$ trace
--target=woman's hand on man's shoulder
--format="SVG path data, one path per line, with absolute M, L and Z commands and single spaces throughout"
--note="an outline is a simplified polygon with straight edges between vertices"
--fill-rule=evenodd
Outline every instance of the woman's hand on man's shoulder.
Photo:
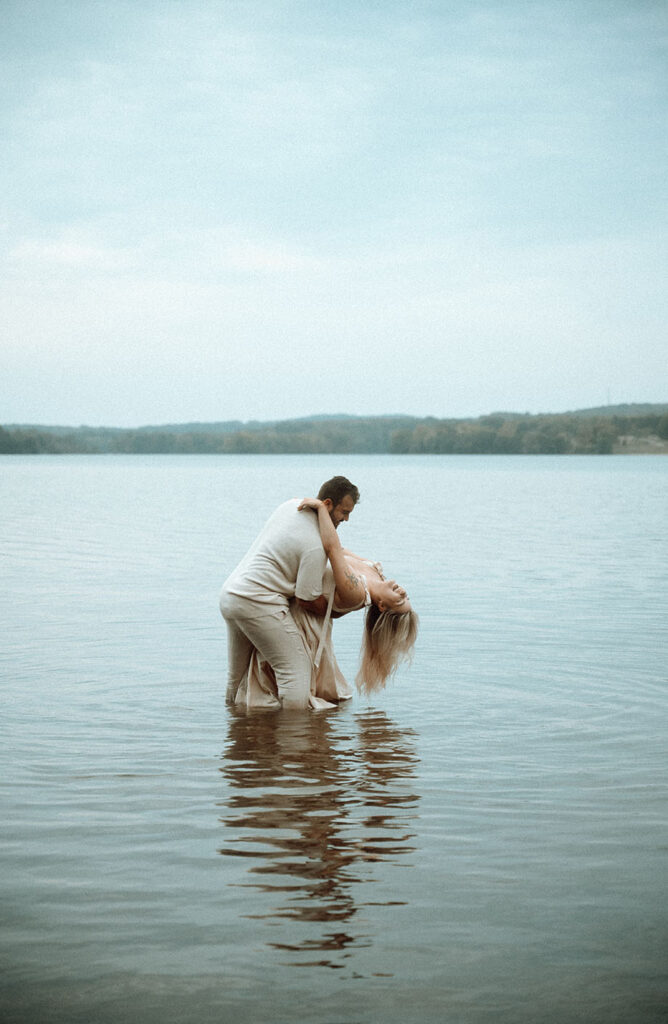
M 321 500 L 317 498 L 303 498 L 299 500 L 298 508 L 298 512 L 306 509 L 312 509 L 317 511 L 323 504 Z

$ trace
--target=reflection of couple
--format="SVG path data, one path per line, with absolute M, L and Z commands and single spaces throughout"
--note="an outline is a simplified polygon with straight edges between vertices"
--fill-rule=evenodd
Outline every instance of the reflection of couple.
M 317 499 L 289 500 L 277 508 L 241 562 L 226 580 L 219 603 L 228 628 L 228 702 L 254 707 L 325 708 L 352 695 L 335 659 L 331 638 L 331 618 L 367 607 L 360 669 L 355 682 L 366 693 L 382 687 L 401 661 L 410 655 L 417 633 L 417 620 L 404 589 L 384 576 L 381 566 L 342 548 L 336 531 L 341 522 L 347 521 L 359 498 L 359 491 L 348 479 L 338 476 L 322 485 Z
M 418 798 L 415 788 L 417 758 L 413 731 L 398 727 L 382 710 L 367 709 L 348 718 L 342 732 L 329 715 L 248 714 L 233 709 L 228 720 L 228 738 L 220 769 L 227 784 L 220 821 L 224 827 L 218 852 L 224 857 L 240 858 L 237 871 L 249 873 L 240 879 L 236 871 L 230 884 L 244 887 L 243 916 L 272 925 L 266 939 L 268 946 L 298 955 L 287 961 L 299 966 L 315 963 L 341 969 L 353 950 L 372 945 L 368 906 L 396 906 L 405 902 L 393 883 L 392 865 L 412 866 Z M 392 897 L 386 904 L 377 890 L 372 894 L 361 886 L 389 881 Z M 353 923 L 361 907 L 365 907 L 363 919 Z

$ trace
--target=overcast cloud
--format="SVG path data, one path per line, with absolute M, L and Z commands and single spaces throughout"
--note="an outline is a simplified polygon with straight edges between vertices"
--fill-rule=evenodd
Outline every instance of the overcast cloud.
M 128 0 L 4 0 L 0 6 L 0 120 L 3 142 L 0 200 L 2 344 L 0 422 L 127 425 L 198 420 L 277 419 L 327 412 L 468 416 L 498 410 L 559 411 L 613 402 L 668 400 L 665 220 L 668 8 L 650 0 L 550 2 L 242 0 Z

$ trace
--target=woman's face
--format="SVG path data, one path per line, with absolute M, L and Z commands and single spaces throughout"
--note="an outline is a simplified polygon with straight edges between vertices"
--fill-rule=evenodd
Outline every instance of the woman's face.
M 402 614 L 412 610 L 406 591 L 393 580 L 386 580 L 382 582 L 378 597 L 377 603 L 381 612 L 386 611 L 397 614 Z

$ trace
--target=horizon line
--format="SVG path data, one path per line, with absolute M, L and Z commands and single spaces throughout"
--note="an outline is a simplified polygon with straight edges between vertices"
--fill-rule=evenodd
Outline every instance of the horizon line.
M 160 423 L 146 423 L 128 426 L 120 426 L 104 423 L 95 424 L 89 423 L 70 424 L 64 423 L 13 422 L 0 424 L 3 429 L 64 429 L 79 430 L 84 429 L 124 431 L 129 430 L 143 430 L 192 426 L 203 427 L 224 424 L 238 424 L 242 427 L 249 425 L 268 425 L 328 419 L 335 420 L 373 420 L 386 419 L 425 420 L 429 419 L 463 421 L 474 420 L 492 416 L 558 416 L 597 412 L 604 414 L 609 409 L 611 415 L 617 410 L 623 408 L 636 408 L 668 407 L 668 401 L 662 402 L 625 402 L 557 411 L 544 411 L 536 412 L 501 409 L 471 415 L 457 416 L 438 416 L 432 413 L 420 415 L 408 413 L 359 414 L 355 413 L 318 413 L 280 418 L 241 420 L 237 418 L 212 420 L 171 420 Z

